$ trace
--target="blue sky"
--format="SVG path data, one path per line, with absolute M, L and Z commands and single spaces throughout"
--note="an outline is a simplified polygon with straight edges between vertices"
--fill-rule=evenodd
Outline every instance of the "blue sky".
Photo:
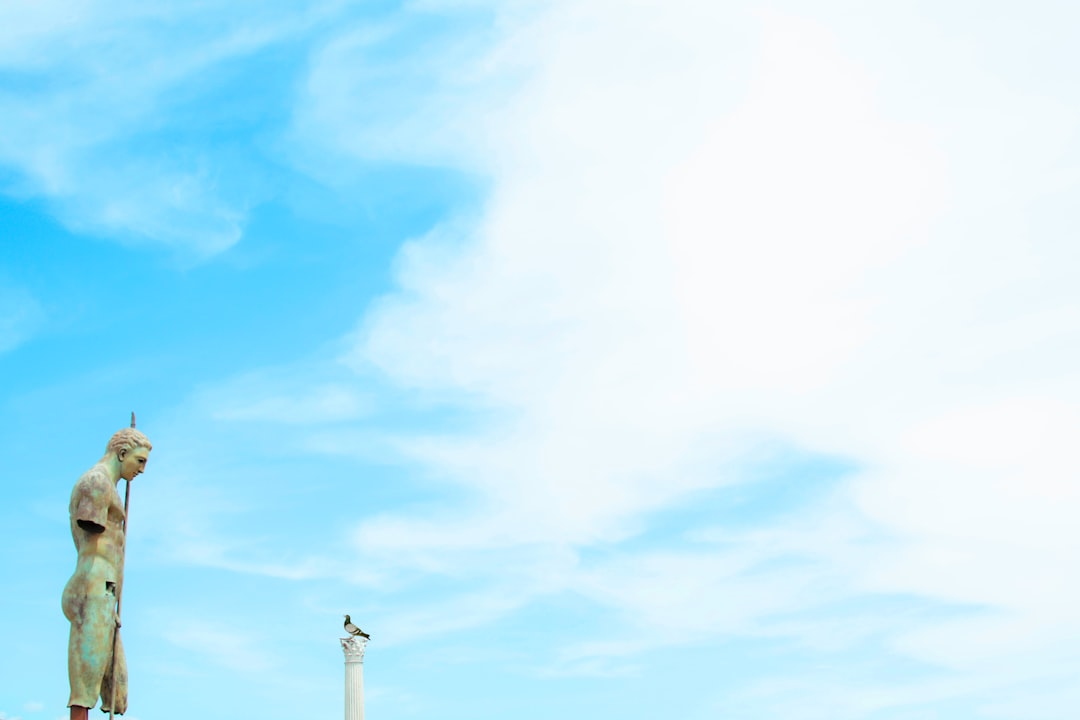
M 134 409 L 156 448 L 132 491 L 124 618 L 133 718 L 341 717 L 343 682 L 340 623 L 346 611 L 373 636 L 364 669 L 371 718 L 626 718 L 837 720 L 1072 720 L 1080 703 L 1079 465 L 1074 448 L 1080 425 L 1080 265 L 1077 10 L 1069 3 L 519 0 L 163 4 L 67 0 L 0 7 L 0 448 L 11 474 L 5 494 L 2 720 L 55 720 L 65 714 L 67 629 L 58 598 L 75 562 L 65 514 L 71 486 Z

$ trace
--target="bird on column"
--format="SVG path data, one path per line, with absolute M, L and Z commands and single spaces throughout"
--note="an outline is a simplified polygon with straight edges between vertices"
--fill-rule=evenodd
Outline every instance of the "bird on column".
M 362 637 L 366 639 L 370 639 L 370 635 L 361 630 L 360 628 L 351 621 L 350 615 L 346 614 L 345 617 L 344 628 L 350 635 Z

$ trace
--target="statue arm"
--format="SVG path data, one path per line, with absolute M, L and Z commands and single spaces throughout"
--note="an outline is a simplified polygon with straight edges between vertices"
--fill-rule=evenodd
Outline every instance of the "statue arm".
M 76 487 L 73 505 L 73 515 L 79 527 L 90 533 L 99 534 L 105 531 L 108 512 L 108 504 L 107 495 L 96 480 L 108 480 L 103 478 L 97 478 L 89 473 Z

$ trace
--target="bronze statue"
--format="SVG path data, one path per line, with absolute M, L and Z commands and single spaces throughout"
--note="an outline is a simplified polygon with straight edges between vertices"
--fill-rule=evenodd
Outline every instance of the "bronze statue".
M 68 652 L 68 669 L 70 688 L 69 706 L 71 720 L 85 720 L 100 696 L 102 712 L 123 714 L 127 707 L 127 668 L 118 631 L 120 626 L 119 603 L 123 585 L 126 521 L 126 509 L 119 496 L 117 485 L 121 477 L 128 482 L 144 471 L 152 447 L 148 438 L 134 427 L 134 416 L 131 427 L 120 430 L 109 440 L 104 457 L 78 479 L 72 492 L 69 508 L 71 533 L 78 553 L 76 569 L 63 590 L 62 605 L 64 614 L 71 624 Z

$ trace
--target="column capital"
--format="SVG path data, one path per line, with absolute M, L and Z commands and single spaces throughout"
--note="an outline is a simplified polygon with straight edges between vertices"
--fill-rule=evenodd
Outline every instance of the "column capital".
M 341 645 L 345 656 L 345 663 L 363 663 L 363 659 L 366 646 L 368 642 L 367 638 L 359 637 L 350 637 L 348 638 L 340 638 Z

